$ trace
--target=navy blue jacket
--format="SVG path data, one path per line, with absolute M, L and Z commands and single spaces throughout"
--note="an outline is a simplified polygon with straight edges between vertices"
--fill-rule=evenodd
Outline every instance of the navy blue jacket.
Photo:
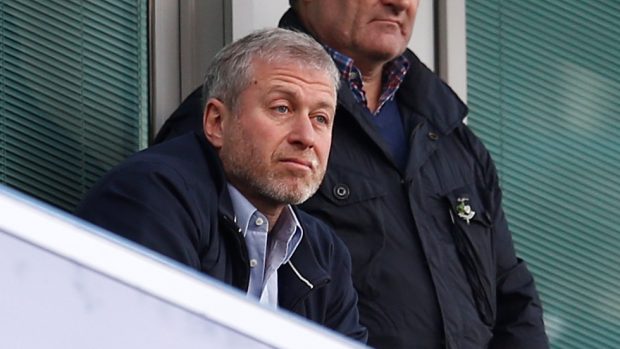
M 249 280 L 249 263 L 247 250 L 241 230 L 233 221 L 234 213 L 219 159 L 202 133 L 190 133 L 133 155 L 102 178 L 84 199 L 77 212 L 78 216 L 106 229 L 137 242 L 246 292 Z M 357 296 L 352 284 L 350 256 L 345 246 L 325 224 L 299 210 L 294 209 L 304 231 L 303 238 L 289 261 L 278 269 L 279 306 L 356 339 L 365 341 L 368 331 L 358 323 Z
M 396 96 L 409 142 L 407 167 L 402 171 L 392 157 L 385 141 L 355 99 L 346 81 L 341 82 L 327 174 L 317 194 L 302 205 L 303 209 L 329 223 L 344 241 L 352 255 L 354 284 L 358 292 L 361 321 L 369 330 L 369 344 L 378 348 L 540 349 L 549 348 L 542 317 L 542 308 L 532 277 L 523 261 L 517 258 L 501 203 L 501 192 L 495 167 L 489 153 L 480 141 L 463 122 L 468 109 L 453 92 L 411 52 L 406 51 L 411 67 Z M 196 90 L 168 120 L 156 138 L 156 142 L 201 127 L 200 91 Z M 288 10 L 279 25 L 304 30 L 294 12 Z

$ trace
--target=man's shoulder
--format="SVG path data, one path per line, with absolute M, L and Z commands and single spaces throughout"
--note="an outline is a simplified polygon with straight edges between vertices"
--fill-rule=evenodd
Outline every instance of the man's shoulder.
M 186 133 L 182 135 L 151 146 L 136 154 L 136 159 L 158 159 L 163 162 L 176 163 L 187 163 L 187 164 L 199 162 L 204 159 L 210 159 L 218 156 L 214 150 L 200 130 Z
M 156 177 L 174 184 L 179 184 L 189 182 L 199 181 L 199 178 L 204 178 L 206 172 L 209 168 L 207 149 L 206 149 L 198 134 L 191 133 L 148 148 L 136 153 L 111 170 L 104 178 L 104 180 L 113 178 L 117 179 L 121 178 L 127 180 L 131 179 L 139 186 L 148 177 Z
M 160 212 L 165 212 L 170 207 L 175 205 L 173 201 L 194 202 L 199 198 L 210 197 L 217 194 L 218 190 L 214 175 L 215 171 L 211 170 L 199 140 L 194 136 L 189 134 L 159 145 L 148 148 L 133 155 L 106 173 L 89 191 L 78 208 L 78 212 L 102 210 L 117 211 L 114 207 L 121 207 L 136 203 L 133 208 L 141 210 L 148 205 L 148 210 Z

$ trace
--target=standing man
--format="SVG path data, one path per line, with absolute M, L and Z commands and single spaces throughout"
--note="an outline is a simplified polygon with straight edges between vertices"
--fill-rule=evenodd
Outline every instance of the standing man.
M 291 206 L 303 202 L 317 190 L 325 173 L 329 153 L 339 79 L 338 72 L 331 59 L 317 42 L 307 35 L 283 29 L 271 29 L 254 33 L 224 48 L 215 58 L 209 70 L 205 84 L 208 90 L 202 130 L 182 136 L 136 154 L 107 174 L 89 193 L 78 210 L 79 216 L 238 288 L 268 306 L 284 308 L 356 339 L 365 341 L 368 332 L 359 322 L 356 293 L 352 285 L 350 257 L 345 246 L 325 224 Z
M 309 33 L 326 48 L 340 70 L 341 79 L 331 155 L 325 178 L 318 192 L 302 206 L 307 211 L 327 221 L 345 241 L 352 255 L 354 284 L 358 292 L 361 321 L 369 330 L 369 344 L 378 348 L 540 349 L 549 348 L 542 318 L 542 310 L 533 279 L 524 262 L 517 258 L 501 203 L 501 195 L 496 170 L 488 152 L 479 140 L 463 122 L 468 110 L 457 96 L 407 48 L 419 2 L 415 0 L 294 0 L 279 25 Z M 187 99 L 163 127 L 155 141 L 173 137 L 199 125 L 199 97 L 197 93 Z

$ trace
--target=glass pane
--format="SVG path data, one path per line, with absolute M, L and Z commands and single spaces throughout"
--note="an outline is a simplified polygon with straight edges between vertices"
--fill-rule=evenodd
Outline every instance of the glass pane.
M 530 264 L 544 303 L 546 324 L 553 348 L 620 348 L 620 214 L 620 64 L 620 2 L 567 0 L 529 1 L 467 0 L 468 76 L 468 99 L 471 111 L 469 122 L 491 151 L 500 171 L 507 213 L 519 252 Z
M 0 8 L 0 181 L 67 210 L 73 209 L 84 193 L 109 168 L 130 154 L 146 145 L 148 110 L 146 1 L 64 1 L 1 0 Z

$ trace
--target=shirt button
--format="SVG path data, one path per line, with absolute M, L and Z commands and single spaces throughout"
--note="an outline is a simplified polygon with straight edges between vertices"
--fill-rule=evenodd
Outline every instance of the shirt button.
M 260 217 L 256 219 L 255 223 L 257 226 L 261 226 L 264 222 L 264 220 Z
M 258 263 L 256 259 L 251 259 L 250 262 L 250 267 L 256 267 L 256 266 Z

